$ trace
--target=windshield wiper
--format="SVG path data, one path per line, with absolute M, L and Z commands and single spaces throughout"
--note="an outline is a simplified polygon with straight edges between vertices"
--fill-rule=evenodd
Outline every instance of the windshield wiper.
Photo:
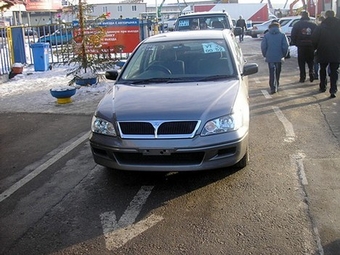
M 151 78 L 147 79 L 143 79 L 130 81 L 132 82 L 129 84 L 143 84 L 158 83 L 162 83 L 167 82 L 172 79 L 170 78 Z
M 209 76 L 202 78 L 198 79 L 198 81 L 211 81 L 223 79 L 235 77 L 235 75 L 211 75 L 213 76 Z
M 213 76 L 201 77 L 194 77 L 196 78 L 191 77 L 187 77 L 169 78 L 153 78 L 143 79 L 133 80 L 128 83 L 131 85 L 141 84 L 160 83 L 171 83 L 188 82 L 207 81 L 211 81 L 235 77 L 235 75 L 211 75 Z

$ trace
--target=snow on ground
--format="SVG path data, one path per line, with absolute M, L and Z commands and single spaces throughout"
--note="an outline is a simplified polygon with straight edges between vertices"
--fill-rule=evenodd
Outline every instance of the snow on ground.
M 92 114 L 95 110 L 97 105 L 107 90 L 111 88 L 113 84 L 113 81 L 107 80 L 102 76 L 97 84 L 90 86 L 76 86 L 77 88 L 76 94 L 72 98 L 72 102 L 67 104 L 58 104 L 56 99 L 50 93 L 50 89 L 62 86 L 67 86 L 72 77 L 66 77 L 67 70 L 70 66 L 64 67 L 55 67 L 51 70 L 40 72 L 35 72 L 33 66 L 24 68 L 23 74 L 18 74 L 7 82 L 0 84 L 0 112 L 18 112 L 41 113 L 53 113 L 86 114 Z

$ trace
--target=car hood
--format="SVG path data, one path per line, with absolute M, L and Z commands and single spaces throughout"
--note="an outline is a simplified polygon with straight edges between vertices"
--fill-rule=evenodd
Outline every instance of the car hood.
M 126 121 L 153 120 L 188 120 L 209 119 L 222 116 L 231 112 L 234 103 L 240 87 L 240 82 L 237 80 L 231 80 L 227 81 L 215 81 L 191 83 L 169 83 L 141 85 L 129 85 L 115 84 L 112 90 L 106 94 L 100 103 L 97 110 L 96 115 L 107 120 Z

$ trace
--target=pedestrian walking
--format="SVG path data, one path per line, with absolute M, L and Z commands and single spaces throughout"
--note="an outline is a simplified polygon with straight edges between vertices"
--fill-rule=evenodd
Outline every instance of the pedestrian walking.
M 306 11 L 301 11 L 301 20 L 294 24 L 291 33 L 291 44 L 297 46 L 298 59 L 298 63 L 300 74 L 300 82 L 305 82 L 306 78 L 306 63 L 309 70 L 309 74 L 310 82 L 314 82 L 314 49 L 312 41 L 312 34 L 317 27 L 316 23 L 310 20 L 309 13 Z
M 318 80 L 319 78 L 319 62 L 318 64 L 316 49 L 314 52 L 314 80 Z M 317 22 L 318 27 L 323 21 L 325 19 L 324 16 L 319 16 L 316 22 Z
M 263 56 L 268 64 L 269 72 L 269 81 L 270 93 L 273 94 L 277 92 L 279 87 L 279 81 L 281 72 L 282 62 L 288 53 L 289 46 L 287 38 L 285 34 L 281 32 L 280 28 L 280 24 L 278 22 L 274 22 L 269 25 L 268 30 L 261 42 L 261 51 Z
M 244 38 L 245 30 L 247 30 L 247 27 L 246 22 L 241 15 L 240 17 L 239 15 L 239 18 L 236 23 L 236 27 L 241 27 L 241 31 L 242 30 L 240 35 L 239 36 L 239 42 L 242 42 Z
M 325 14 L 325 19 L 316 29 L 312 36 L 312 41 L 317 53 L 317 59 L 320 65 L 319 76 L 320 80 L 319 87 L 319 92 L 325 92 L 327 83 L 327 65 L 329 69 L 330 83 L 330 88 L 329 90 L 331 99 L 336 97 L 338 76 L 338 71 L 340 60 L 340 20 L 335 17 L 334 11 L 328 10 Z

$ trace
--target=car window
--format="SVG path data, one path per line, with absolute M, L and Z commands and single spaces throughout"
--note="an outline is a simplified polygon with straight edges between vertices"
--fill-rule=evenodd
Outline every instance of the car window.
M 293 27 L 295 23 L 296 24 L 299 20 L 300 22 L 300 19 L 295 19 L 297 20 L 293 20 L 290 25 L 290 27 Z
M 227 77 L 236 75 L 235 61 L 225 40 L 210 40 L 195 40 L 176 42 L 169 42 L 147 43 L 141 45 L 132 56 L 121 75 L 121 80 L 137 80 L 163 78 L 170 79 L 191 79 L 214 76 L 223 76 Z
M 284 20 L 279 20 L 279 22 L 281 26 L 281 27 L 286 25 L 287 24 L 291 21 L 290 19 L 286 19 Z
M 208 15 L 202 15 L 198 17 L 196 16 L 191 16 L 185 17 L 187 16 L 180 17 L 178 18 L 176 26 L 176 30 L 191 30 L 212 29 L 218 29 L 231 28 L 232 25 L 230 23 L 226 15 L 216 15 L 212 16 L 207 14 Z

